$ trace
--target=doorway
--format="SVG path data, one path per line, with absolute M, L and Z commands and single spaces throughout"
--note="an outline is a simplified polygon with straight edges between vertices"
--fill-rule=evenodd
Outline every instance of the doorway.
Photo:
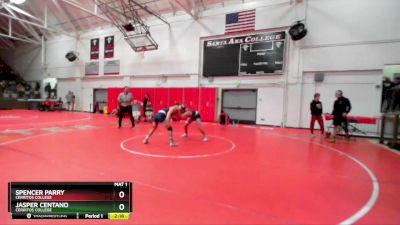
M 257 106 L 257 89 L 247 89 L 243 90 L 231 89 L 226 89 L 228 90 L 223 90 L 222 95 L 222 110 L 227 113 L 230 117 L 232 122 L 237 123 L 252 124 L 256 124 Z
M 107 89 L 94 89 L 94 93 L 93 98 L 94 105 L 93 112 L 98 112 L 103 113 L 104 106 L 107 106 L 108 104 L 108 94 Z M 96 104 L 98 104 L 98 108 L 97 109 Z

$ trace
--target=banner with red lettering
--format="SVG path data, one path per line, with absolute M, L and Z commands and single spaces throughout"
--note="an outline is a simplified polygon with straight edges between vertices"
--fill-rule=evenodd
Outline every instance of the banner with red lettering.
M 107 36 L 106 38 L 105 36 L 104 43 L 104 58 L 113 58 L 114 56 L 114 36 Z
M 91 39 L 90 42 L 90 59 L 93 60 L 98 60 L 99 58 L 99 41 L 100 39 L 98 38 L 94 38 L 96 39 Z

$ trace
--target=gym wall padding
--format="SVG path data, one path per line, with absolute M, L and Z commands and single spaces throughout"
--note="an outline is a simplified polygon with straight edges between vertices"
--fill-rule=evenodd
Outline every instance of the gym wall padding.
M 185 104 L 187 108 L 195 110 L 199 110 L 202 116 L 202 120 L 206 122 L 214 122 L 216 118 L 216 106 L 217 88 L 146 88 L 136 87 L 134 88 L 130 88 L 130 92 L 134 95 L 134 99 L 142 102 L 146 93 L 148 93 L 150 97 L 150 101 L 152 102 L 155 112 L 161 109 L 172 105 L 177 102 Z M 110 113 L 117 107 L 117 98 L 120 93 L 123 92 L 124 88 L 108 88 L 108 109 Z

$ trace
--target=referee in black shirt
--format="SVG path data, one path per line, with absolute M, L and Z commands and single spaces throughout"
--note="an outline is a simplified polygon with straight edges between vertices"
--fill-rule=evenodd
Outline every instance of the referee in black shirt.
M 331 142 L 335 142 L 336 140 L 336 136 L 339 131 L 340 126 L 344 129 L 346 136 L 346 141 L 349 142 L 350 138 L 348 128 L 348 124 L 347 115 L 350 111 L 351 109 L 351 105 L 350 100 L 344 97 L 343 94 L 342 90 L 338 90 L 334 93 L 337 99 L 334 103 L 333 112 L 332 110 L 333 119 L 333 123 L 334 127 L 333 134 L 331 138 Z
M 134 103 L 134 99 L 132 93 L 130 92 L 128 87 L 124 87 L 124 92 L 120 93 L 118 97 L 118 107 L 119 111 L 118 118 L 119 116 L 118 123 L 118 127 L 121 128 L 122 124 L 122 119 L 124 116 L 127 112 L 131 121 L 131 127 L 134 128 L 135 126 L 135 122 L 132 113 L 132 104 Z

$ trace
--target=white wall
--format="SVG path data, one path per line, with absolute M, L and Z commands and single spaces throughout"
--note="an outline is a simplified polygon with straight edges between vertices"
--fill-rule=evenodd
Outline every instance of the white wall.
M 57 88 L 58 87 L 57 91 L 58 97 L 62 97 L 62 98 L 66 103 L 65 96 L 67 95 L 68 91 L 72 91 L 74 94 L 76 98 L 75 99 L 75 107 L 73 107 L 77 110 L 82 110 L 82 89 L 81 80 L 76 78 L 70 78 L 66 79 L 60 80 L 58 82 Z
M 351 114 L 367 116 L 378 116 L 380 111 L 381 89 L 376 86 L 381 84 L 381 71 L 377 70 L 373 71 L 358 71 L 336 72 L 326 72 L 324 76 L 325 77 L 323 82 L 319 83 L 314 82 L 314 73 L 304 73 L 303 80 L 303 85 L 301 99 L 301 105 L 304 105 L 301 110 L 293 113 L 300 113 L 299 117 L 303 118 L 300 122 L 299 126 L 305 128 L 309 126 L 310 120 L 309 104 L 313 98 L 314 93 L 320 93 L 323 105 L 323 112 L 328 113 L 332 112 L 335 98 L 334 94 L 337 89 L 341 89 L 344 93 L 344 97 L 349 97 L 352 105 Z
M 258 88 L 257 120 L 257 124 L 279 126 L 281 126 L 283 122 L 283 103 L 282 99 L 284 98 L 284 89 L 280 86 L 272 86 L 270 87 Z
M 181 13 L 177 16 L 167 18 L 172 23 L 169 27 L 157 21 L 149 21 L 152 35 L 159 45 L 159 50 L 139 54 L 130 49 L 116 29 L 106 26 L 82 34 L 79 40 L 61 36 L 46 42 L 46 71 L 41 66 L 40 48 L 29 46 L 17 48 L 7 60 L 28 80 L 42 79 L 46 77 L 66 78 L 71 77 L 79 77 L 75 79 L 60 79 L 60 96 L 73 82 L 80 109 L 89 110 L 92 89 L 113 86 L 207 86 L 223 88 L 259 88 L 259 109 L 257 113 L 257 122 L 261 124 L 274 125 L 284 124 L 293 127 L 307 127 L 309 120 L 308 105 L 315 90 L 322 92 L 322 100 L 327 110 L 332 105 L 334 89 L 343 89 L 348 97 L 353 100 L 354 114 L 365 115 L 375 115 L 379 113 L 379 88 L 375 87 L 381 82 L 383 64 L 400 63 L 400 30 L 398 26 L 400 1 L 396 0 L 306 0 L 301 1 L 279 0 L 250 1 L 242 4 L 234 4 L 242 1 L 237 0 L 222 7 L 213 7 L 201 13 L 199 20 L 195 21 L 188 16 Z M 297 42 L 288 41 L 285 73 L 279 76 L 234 78 L 217 78 L 211 83 L 199 76 L 201 65 L 201 38 L 224 34 L 225 13 L 256 8 L 256 30 L 281 28 L 289 26 L 298 19 L 305 19 L 309 32 L 305 39 Z M 121 77 L 93 78 L 83 78 L 84 63 L 89 61 L 89 39 L 100 37 L 100 46 L 103 47 L 103 37 L 115 34 L 115 58 L 121 61 Z M 68 50 L 78 51 L 80 60 L 71 64 L 63 57 Z M 326 72 L 326 79 L 322 84 L 313 83 L 313 74 L 318 71 Z M 160 82 L 160 75 L 171 75 L 164 84 Z M 103 61 L 100 53 L 100 69 Z
M 300 48 L 299 75 L 297 81 L 290 81 L 288 91 L 288 113 L 286 119 L 286 125 L 296 127 L 309 127 L 309 104 L 315 91 L 321 92 L 326 111 L 330 112 L 334 98 L 334 91 L 338 89 L 344 90 L 345 94 L 353 103 L 353 114 L 375 116 L 379 114 L 381 88 L 377 88 L 381 83 L 384 64 L 398 63 L 400 58 L 400 30 L 397 23 L 400 17 L 396 9 L 400 9 L 400 1 L 392 0 L 375 1 L 371 0 L 354 0 L 350 1 L 342 0 L 309 0 L 306 12 L 306 21 L 309 32 L 306 38 L 295 44 Z M 312 80 L 316 71 L 325 72 L 325 81 L 320 84 L 315 84 Z

